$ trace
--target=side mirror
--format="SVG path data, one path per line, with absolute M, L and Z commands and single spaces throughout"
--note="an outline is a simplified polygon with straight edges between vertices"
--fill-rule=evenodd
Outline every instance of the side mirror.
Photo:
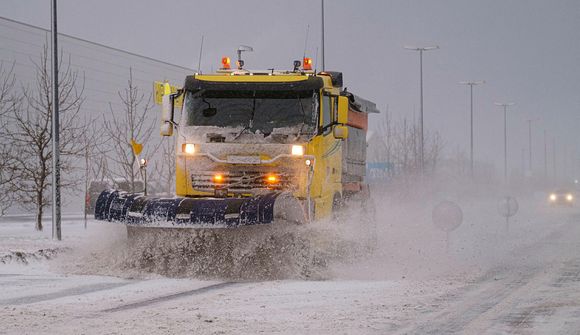
M 162 110 L 161 121 L 165 123 L 166 122 L 172 123 L 173 121 L 174 105 L 174 100 L 172 94 L 167 94 L 162 96 Z
M 163 122 L 160 127 L 160 132 L 161 136 L 172 136 L 173 134 L 173 124 L 169 122 Z
M 333 136 L 337 139 L 344 140 L 348 138 L 348 127 L 343 125 L 335 125 L 333 129 Z
M 338 96 L 338 100 L 337 123 L 342 124 L 344 124 L 343 125 L 348 123 L 348 106 L 349 102 L 347 97 L 343 96 Z

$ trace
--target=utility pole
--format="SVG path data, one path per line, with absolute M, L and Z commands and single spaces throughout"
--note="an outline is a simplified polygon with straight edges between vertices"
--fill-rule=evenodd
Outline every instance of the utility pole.
M 404 46 L 405 49 L 419 52 L 420 86 L 420 121 L 419 119 L 420 127 L 420 137 L 419 142 L 420 160 L 419 162 L 421 175 L 424 173 L 424 119 L 423 106 L 424 108 L 423 99 L 423 52 L 436 49 L 439 49 L 439 46 L 415 47 L 409 46 Z
M 485 83 L 485 81 L 463 81 L 459 84 L 469 85 L 470 89 L 470 169 L 471 177 L 474 178 L 474 133 L 473 128 L 474 130 L 473 105 L 473 86 Z
M 321 45 L 321 53 L 322 67 L 322 71 L 326 70 L 325 69 L 325 21 L 324 4 L 324 0 L 321 0 Z
M 515 105 L 515 103 L 497 103 L 496 101 L 495 105 L 503 107 L 504 115 L 504 180 L 507 184 L 508 177 L 508 173 L 507 154 L 507 107 Z
M 52 0 L 51 5 L 51 18 L 52 24 L 51 29 L 52 69 L 52 158 L 52 208 L 52 238 L 61 241 L 61 206 L 60 183 L 60 157 L 59 134 L 59 99 L 58 88 L 59 84 L 58 77 L 58 52 L 57 11 L 57 0 Z
M 546 131 L 544 128 L 544 177 L 546 182 L 548 178 L 548 167 L 547 148 L 547 138 Z

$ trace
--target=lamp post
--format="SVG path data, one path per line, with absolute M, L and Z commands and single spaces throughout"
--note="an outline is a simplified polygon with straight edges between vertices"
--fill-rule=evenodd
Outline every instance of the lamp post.
M 528 166 L 530 174 L 532 173 L 532 122 L 540 120 L 538 119 L 529 119 L 525 121 L 528 122 L 528 136 L 529 160 L 529 166 Z
M 473 115 L 473 86 L 486 83 L 483 81 L 463 81 L 458 84 L 468 85 L 470 88 L 470 169 L 471 177 L 475 176 L 474 175 L 474 148 Z
M 51 70 L 52 80 L 52 238 L 61 241 L 61 205 L 60 182 L 60 159 L 59 132 L 60 128 L 59 117 L 59 97 L 58 88 L 59 84 L 58 75 L 58 48 L 57 44 L 58 40 L 57 25 L 57 0 L 51 0 L 51 36 L 52 66 Z
M 143 158 L 139 161 L 140 168 L 143 173 L 144 179 L 144 195 L 146 196 L 148 195 L 147 188 L 147 166 L 148 162 L 147 159 Z
M 547 148 L 547 134 L 545 128 L 544 131 L 544 178 L 546 182 L 548 179 L 548 167 Z
M 507 181 L 507 175 L 508 177 L 507 170 L 507 107 L 515 105 L 516 104 L 511 102 L 509 103 L 497 103 L 496 101 L 495 105 L 503 107 L 504 115 L 504 179 L 506 183 Z
M 439 49 L 439 46 L 416 47 L 410 46 L 404 46 L 404 49 L 411 50 L 419 52 L 420 68 L 420 137 L 419 141 L 420 149 L 419 147 L 420 155 L 420 169 L 422 175 L 424 172 L 424 119 L 423 106 L 424 108 L 423 99 L 423 52 L 431 50 Z

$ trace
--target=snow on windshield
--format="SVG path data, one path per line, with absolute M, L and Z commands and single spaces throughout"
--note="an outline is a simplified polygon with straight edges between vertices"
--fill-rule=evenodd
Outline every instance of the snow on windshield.
M 316 109 L 318 105 L 317 96 L 313 91 L 289 92 L 253 91 L 205 91 L 201 94 L 192 92 L 186 94 L 184 117 L 187 125 L 192 126 L 241 127 L 252 133 L 268 135 L 278 128 L 299 126 L 298 131 L 305 133 L 313 133 L 316 127 Z

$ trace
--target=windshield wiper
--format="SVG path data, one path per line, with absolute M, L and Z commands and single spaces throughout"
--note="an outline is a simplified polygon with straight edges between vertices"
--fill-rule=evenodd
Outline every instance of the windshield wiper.
M 233 139 L 234 140 L 238 139 L 245 131 L 250 129 L 253 127 L 254 115 L 255 117 L 256 100 L 255 96 L 256 92 L 254 90 L 253 92 L 253 102 L 251 114 L 250 119 L 248 125 L 243 128 Z
M 303 127 L 305 126 L 306 116 L 306 114 L 300 98 L 299 95 L 297 95 L 297 99 L 299 104 L 300 105 L 303 118 L 302 123 L 294 141 L 298 140 L 302 134 Z
M 211 106 L 211 104 L 207 101 L 206 101 L 205 97 L 202 97 L 201 99 L 208 107 L 202 110 L 202 115 L 205 117 L 212 117 L 216 115 L 217 113 L 217 108 Z

